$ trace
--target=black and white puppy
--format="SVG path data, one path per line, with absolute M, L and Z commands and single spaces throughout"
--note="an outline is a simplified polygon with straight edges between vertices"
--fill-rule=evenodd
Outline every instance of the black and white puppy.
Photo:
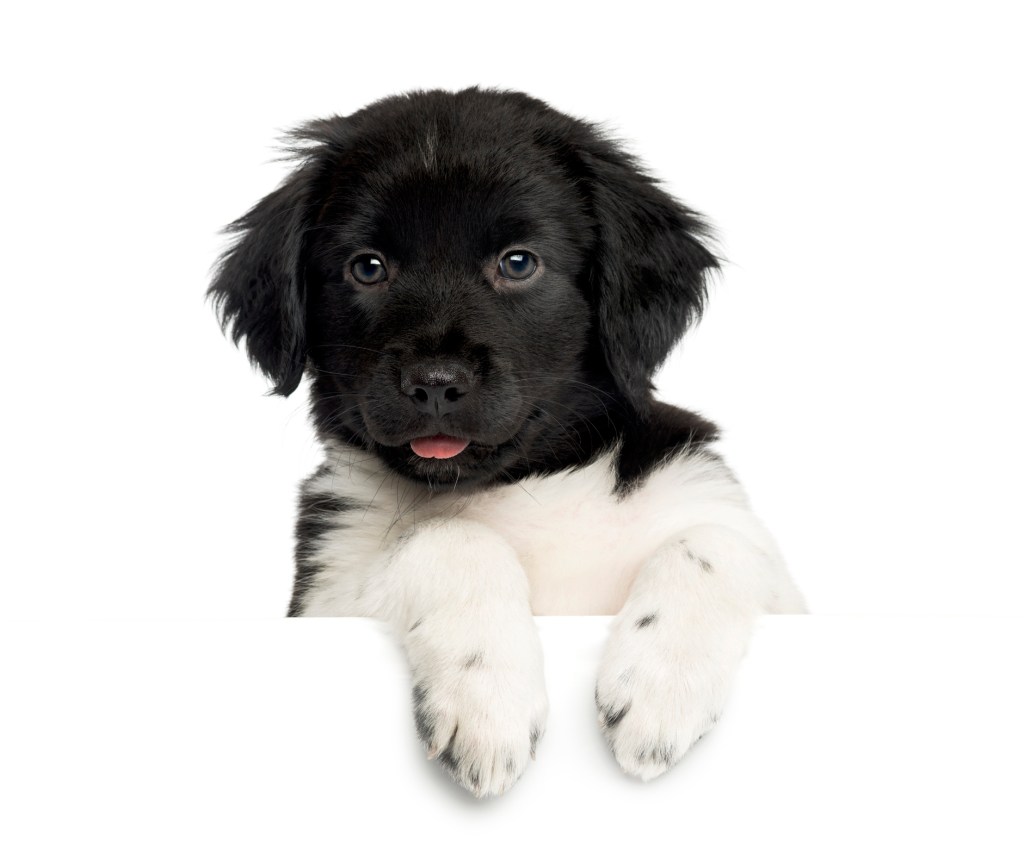
M 369 616 L 389 621 L 401 637 L 411 664 L 416 725 L 428 750 L 459 783 L 479 796 L 502 793 L 518 779 L 544 730 L 548 705 L 534 614 L 617 614 L 595 689 L 599 720 L 624 771 L 649 780 L 672 766 L 717 719 L 758 613 L 804 610 L 772 539 L 750 510 L 738 482 L 710 447 L 717 430 L 707 419 L 654 400 L 650 377 L 701 310 L 707 274 L 717 266 L 702 219 L 663 191 L 599 130 L 521 93 L 477 90 L 422 92 L 385 99 L 347 117 L 313 121 L 293 133 L 297 167 L 284 184 L 229 227 L 238 234 L 209 288 L 225 326 L 283 396 L 309 376 L 313 420 L 326 454 L 322 467 L 301 487 L 291 616 Z

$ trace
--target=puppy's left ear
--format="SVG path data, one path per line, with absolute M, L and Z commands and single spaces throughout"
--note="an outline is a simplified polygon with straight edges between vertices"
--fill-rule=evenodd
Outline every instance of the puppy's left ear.
M 312 180 L 310 167 L 303 166 L 292 173 L 282 186 L 264 198 L 246 214 L 228 226 L 227 230 L 240 236 L 222 257 L 208 294 L 214 301 L 223 327 L 237 345 L 243 337 L 249 359 L 274 382 L 273 393 L 285 396 L 293 392 L 300 382 L 306 360 L 305 311 L 305 291 L 302 256 L 303 237 L 307 222 Z
M 618 387 L 634 408 L 644 414 L 650 400 L 651 378 L 690 324 L 699 318 L 706 300 L 706 277 L 720 265 L 707 246 L 711 232 L 700 216 L 671 197 L 640 169 L 634 159 L 603 138 L 594 137 L 578 154 L 589 177 L 589 192 L 598 235 L 596 262 L 591 278 L 599 334 L 608 367 Z

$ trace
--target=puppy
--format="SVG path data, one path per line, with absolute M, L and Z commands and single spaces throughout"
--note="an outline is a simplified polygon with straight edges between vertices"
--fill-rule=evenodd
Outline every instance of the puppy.
M 595 689 L 599 722 L 622 769 L 647 781 L 671 767 L 716 722 L 757 613 L 804 610 L 772 539 L 750 510 L 740 485 L 712 449 L 717 429 L 701 416 L 655 401 L 650 378 L 703 307 L 707 275 L 717 267 L 703 220 L 666 193 L 595 126 L 567 116 L 522 93 L 474 90 L 421 92 L 385 99 L 349 116 L 313 121 L 293 133 L 291 149 L 299 164 L 284 183 L 228 228 L 237 234 L 208 289 L 227 331 L 283 396 L 309 377 L 312 417 L 326 460 L 301 488 L 290 616 L 369 616 L 389 621 L 404 644 L 412 671 L 415 722 L 428 754 L 478 797 L 502 793 L 518 780 L 544 731 L 548 705 L 534 614 L 616 614 Z

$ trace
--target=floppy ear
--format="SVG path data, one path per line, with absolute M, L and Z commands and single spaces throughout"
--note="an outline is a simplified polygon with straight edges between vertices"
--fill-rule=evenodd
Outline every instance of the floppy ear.
M 591 287 L 597 314 L 597 325 L 605 359 L 616 384 L 635 409 L 644 413 L 649 402 L 652 376 L 689 325 L 700 317 L 706 297 L 706 276 L 720 264 L 705 245 L 711 232 L 700 216 L 671 197 L 639 169 L 634 159 L 606 141 L 594 138 L 580 155 L 589 177 L 590 198 L 599 238 Z
M 305 291 L 302 256 L 303 237 L 307 222 L 312 179 L 310 167 L 304 166 L 295 171 L 278 189 L 264 198 L 245 215 L 228 226 L 227 230 L 240 236 L 223 255 L 208 293 L 213 299 L 224 329 L 237 345 L 244 336 L 246 351 L 251 361 L 274 382 L 273 393 L 285 396 L 293 392 L 300 382 L 306 359 L 305 316 Z

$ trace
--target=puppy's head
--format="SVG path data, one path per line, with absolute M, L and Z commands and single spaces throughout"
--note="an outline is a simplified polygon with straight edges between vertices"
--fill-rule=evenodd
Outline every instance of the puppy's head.
M 456 93 L 433 91 L 386 99 L 350 116 L 312 122 L 295 132 L 294 154 L 301 162 L 284 184 L 229 227 L 239 237 L 225 254 L 210 290 L 225 326 L 283 396 L 295 390 L 304 372 L 310 376 L 314 421 L 321 438 L 359 444 L 407 476 L 439 485 L 485 483 L 575 464 L 611 442 L 622 427 L 643 418 L 650 404 L 651 376 L 702 307 L 706 273 L 717 263 L 702 241 L 706 231 L 700 219 L 657 187 L 630 158 L 591 125 L 568 117 L 523 94 L 472 89 Z

